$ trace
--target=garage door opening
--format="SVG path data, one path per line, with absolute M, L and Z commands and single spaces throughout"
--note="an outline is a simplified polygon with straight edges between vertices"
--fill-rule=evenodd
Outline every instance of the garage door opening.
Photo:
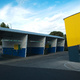
M 0 31 L 2 39 L 1 37 L 2 44 L 3 54 L 4 55 L 9 55 L 22 57 L 26 57 L 26 49 L 27 45 L 26 47 L 27 43 L 27 35 L 23 34 L 16 33 L 12 32 L 4 31 Z
M 3 53 L 4 54 L 15 56 L 19 56 L 19 55 L 21 48 L 21 40 L 17 40 L 7 39 L 2 39 L 2 41 Z
M 64 51 L 64 46 L 65 40 L 61 39 L 58 39 L 57 42 L 57 46 L 56 51 L 59 52 L 60 51 Z
M 2 41 L 0 37 L 0 57 L 3 53 L 2 46 Z
M 57 44 L 56 46 L 57 42 L 57 39 L 48 37 L 46 39 L 45 50 L 45 54 L 54 53 L 56 52 L 56 48 Z
M 28 45 L 27 50 L 27 56 L 36 55 L 43 55 L 44 53 L 45 40 L 45 38 L 40 36 L 30 35 L 28 35 L 28 42 L 27 47 Z

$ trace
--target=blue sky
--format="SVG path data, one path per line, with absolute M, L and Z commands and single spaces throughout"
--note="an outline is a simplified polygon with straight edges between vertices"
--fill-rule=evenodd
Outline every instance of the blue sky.
M 42 33 L 48 34 L 52 31 L 63 31 L 61 32 L 65 33 L 65 27 L 63 19 L 68 16 L 69 16 L 78 12 L 80 12 L 80 0 L 0 0 L 0 23 L 3 22 L 4 22 L 9 25 L 12 29 L 16 29 L 28 31 Z

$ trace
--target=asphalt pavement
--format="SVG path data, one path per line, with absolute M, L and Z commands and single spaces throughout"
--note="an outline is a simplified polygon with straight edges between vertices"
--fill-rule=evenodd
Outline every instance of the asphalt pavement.
M 40 68 L 44 68 L 55 69 L 59 69 L 68 70 L 64 65 L 68 60 L 68 53 L 66 52 L 56 52 L 58 53 L 54 53 L 46 55 L 42 55 L 30 56 L 25 58 L 13 59 L 8 60 L 8 59 L 4 61 L 4 60 L 0 62 L 0 64 L 8 65 L 12 66 L 23 67 L 29 67 Z
M 69 61 L 69 59 L 68 52 L 64 51 L 65 52 L 59 52 L 46 55 L 39 55 L 33 56 L 29 56 L 25 58 L 0 58 L 0 80 L 80 80 L 80 63 L 72 62 Z
M 23 67 L 19 67 L 4 65 L 0 65 L 0 80 L 80 80 L 80 72 L 72 71 L 65 70 L 53 69 L 38 68 Z

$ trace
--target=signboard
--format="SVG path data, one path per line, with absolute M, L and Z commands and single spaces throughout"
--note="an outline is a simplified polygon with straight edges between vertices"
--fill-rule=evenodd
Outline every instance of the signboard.
M 15 44 L 14 47 L 15 50 L 18 50 L 18 44 Z
M 19 44 L 15 44 L 14 47 L 15 50 L 20 50 L 21 49 Z

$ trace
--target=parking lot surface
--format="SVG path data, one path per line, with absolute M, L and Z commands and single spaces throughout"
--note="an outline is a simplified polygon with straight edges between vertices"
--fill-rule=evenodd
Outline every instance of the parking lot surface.
M 72 80 L 80 80 L 80 63 L 74 62 L 70 62 L 69 59 L 68 52 L 66 51 L 62 52 L 60 52 L 44 55 L 29 56 L 25 58 L 16 57 L 12 58 L 14 57 L 11 58 L 7 57 L 5 58 L 0 56 L 0 79 L 3 80 L 27 80 L 25 79 L 32 80 L 69 80 L 67 79 Z
M 69 61 L 69 59 L 68 52 L 66 51 L 62 52 L 59 52 L 45 55 L 39 55 L 33 56 L 29 56 L 25 58 L 20 58 L 18 57 L 17 59 L 17 57 L 13 59 L 9 58 L 11 59 L 5 59 L 7 58 L 1 59 L 0 64 L 12 66 L 21 67 L 28 67 L 41 68 L 56 69 L 67 70 L 80 71 L 80 63 L 72 62 Z
M 1 56 L 0 61 L 0 79 L 3 80 L 28 80 L 26 79 L 31 80 L 80 80 L 80 72 L 79 68 L 80 69 L 79 67 L 80 63 L 72 62 L 71 63 L 68 59 L 68 52 L 64 51 L 66 52 L 58 52 L 54 54 L 54 53 L 46 55 L 39 55 L 33 56 L 29 56 L 25 58 L 18 58 L 20 57 L 16 58 L 18 57 L 12 58 L 2 58 Z

